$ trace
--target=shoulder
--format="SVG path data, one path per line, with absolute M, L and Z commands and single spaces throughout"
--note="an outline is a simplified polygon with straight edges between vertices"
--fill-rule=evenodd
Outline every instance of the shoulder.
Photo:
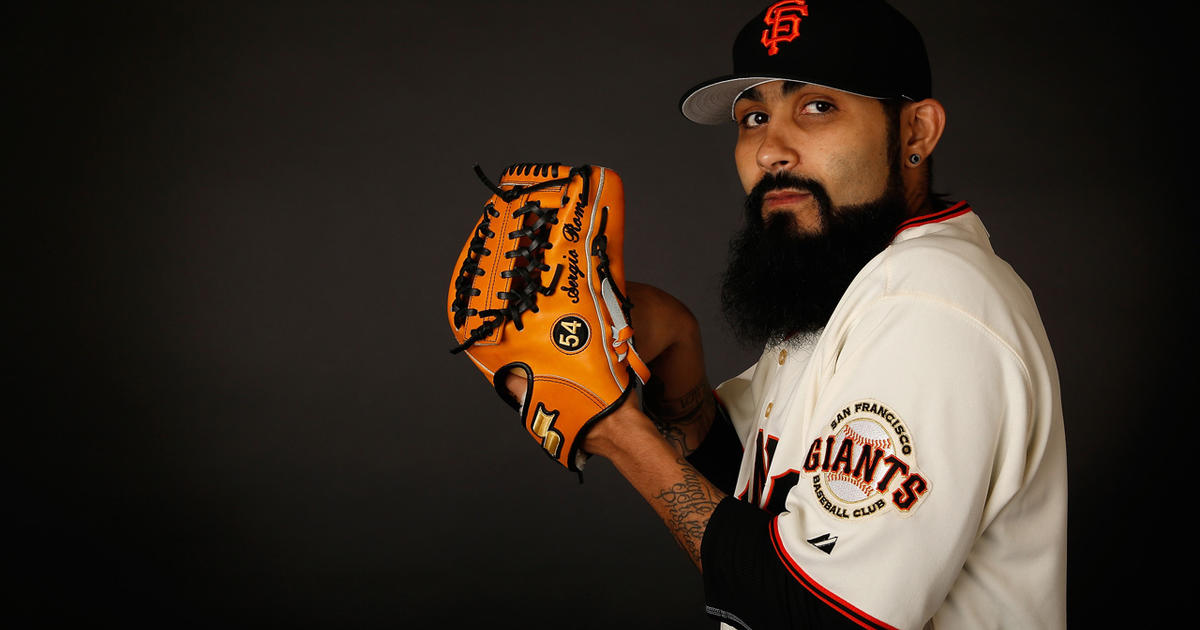
M 1032 292 L 1008 263 L 994 253 L 987 232 L 979 218 L 964 202 L 951 208 L 958 211 L 944 219 L 909 225 L 898 233 L 892 244 L 866 266 L 847 292 L 845 314 L 849 319 L 882 301 L 924 303 L 955 312 L 994 332 L 1008 343 L 1015 343 L 1028 334 L 1042 335 L 1040 316 Z
M 848 356 L 877 354 L 883 340 L 902 343 L 909 351 L 921 353 L 925 365 L 968 367 L 981 360 L 981 351 L 1002 361 L 1014 361 L 1030 380 L 1049 387 L 1056 376 L 1052 352 L 1032 292 L 1009 264 L 993 253 L 984 224 L 964 203 L 965 212 L 940 221 L 917 225 L 901 231 L 889 247 L 870 262 L 853 282 L 835 312 L 824 339 L 830 365 L 842 366 Z
M 924 295 L 953 302 L 974 311 L 972 306 L 989 299 L 1032 299 L 1029 289 L 1008 263 L 995 254 L 983 223 L 973 211 L 936 223 L 917 226 L 900 232 L 892 245 L 884 253 L 881 263 L 887 278 L 888 293 Z

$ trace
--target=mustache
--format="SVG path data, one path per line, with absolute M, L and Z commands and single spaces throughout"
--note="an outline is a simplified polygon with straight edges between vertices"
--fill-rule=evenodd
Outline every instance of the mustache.
M 811 194 L 818 203 L 818 207 L 823 216 L 832 211 L 832 203 L 824 186 L 816 180 L 784 172 L 768 173 L 751 189 L 747 196 L 745 205 L 747 213 L 747 218 L 758 224 L 762 221 L 762 208 L 763 200 L 766 194 L 773 191 L 787 189 L 797 189 Z
M 721 306 L 727 323 L 737 339 L 748 347 L 764 344 L 772 345 L 791 338 L 799 340 L 817 331 L 826 324 L 848 286 L 866 263 L 888 246 L 907 209 L 901 186 L 891 186 L 877 199 L 864 203 L 836 208 L 829 202 L 823 186 L 803 178 L 784 176 L 763 177 L 747 197 L 747 215 L 745 224 L 730 240 L 728 264 L 721 283 Z M 813 232 L 798 233 L 791 212 L 777 212 L 764 217 L 755 205 L 766 194 L 780 188 L 795 188 L 813 194 L 821 214 L 821 230 Z

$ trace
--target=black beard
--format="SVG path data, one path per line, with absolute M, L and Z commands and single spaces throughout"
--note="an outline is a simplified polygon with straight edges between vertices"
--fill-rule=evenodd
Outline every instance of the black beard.
M 789 175 L 766 175 L 746 197 L 746 226 L 731 239 L 729 261 L 722 285 L 722 309 L 736 337 L 748 345 L 774 345 L 793 337 L 802 338 L 823 328 L 850 283 L 866 263 L 888 246 L 907 211 L 898 168 L 892 165 L 886 192 L 879 199 L 863 204 L 834 208 L 825 189 L 818 182 Z M 792 214 L 788 212 L 771 213 L 764 221 L 762 213 L 763 195 L 779 188 L 795 188 L 809 191 L 818 205 L 820 222 L 817 233 L 801 233 Z

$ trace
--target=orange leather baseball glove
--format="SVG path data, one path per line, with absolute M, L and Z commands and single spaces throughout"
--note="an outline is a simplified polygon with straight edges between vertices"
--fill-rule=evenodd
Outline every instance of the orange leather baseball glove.
M 492 184 L 477 166 L 478 177 L 493 191 L 458 258 L 448 295 L 448 318 L 458 344 L 451 352 L 466 354 L 493 385 L 499 396 L 518 411 L 526 430 L 550 457 L 572 471 L 580 472 L 588 456 L 580 449 L 585 434 L 593 424 L 620 406 L 635 386 L 633 380 L 648 381 L 649 371 L 634 349 L 622 254 L 624 215 L 623 185 L 618 174 L 604 167 L 522 163 L 505 168 L 498 185 Z M 524 400 L 517 401 L 504 384 L 506 375 L 517 367 L 526 371 L 527 387 Z

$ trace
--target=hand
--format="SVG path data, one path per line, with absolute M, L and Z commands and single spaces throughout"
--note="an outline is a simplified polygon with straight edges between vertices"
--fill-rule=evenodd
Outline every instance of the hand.
M 640 410 L 642 403 L 660 431 L 682 455 L 689 455 L 707 434 L 715 413 L 715 402 L 705 371 L 699 325 L 691 311 L 680 301 L 664 291 L 650 285 L 629 281 L 626 285 L 628 296 L 634 305 L 630 318 L 635 331 L 634 343 L 639 355 L 649 364 L 652 376 L 643 391 L 646 400 L 640 401 L 632 394 L 618 410 L 596 423 L 585 440 L 584 451 L 595 454 L 603 454 L 602 441 L 607 432 L 622 424 L 622 420 L 609 421 L 615 416 L 628 417 L 628 410 Z M 505 385 L 517 400 L 524 400 L 527 382 L 524 370 L 515 369 L 506 376 Z
M 586 435 L 582 448 L 585 452 L 595 455 L 605 455 L 614 444 L 614 436 L 612 432 L 621 432 L 623 426 L 630 422 L 647 421 L 647 417 L 640 411 L 640 403 L 637 392 L 630 393 L 620 407 L 597 422 Z M 513 368 L 505 376 L 505 385 L 510 393 L 519 401 L 524 400 L 527 387 L 527 378 L 525 370 L 521 368 Z

